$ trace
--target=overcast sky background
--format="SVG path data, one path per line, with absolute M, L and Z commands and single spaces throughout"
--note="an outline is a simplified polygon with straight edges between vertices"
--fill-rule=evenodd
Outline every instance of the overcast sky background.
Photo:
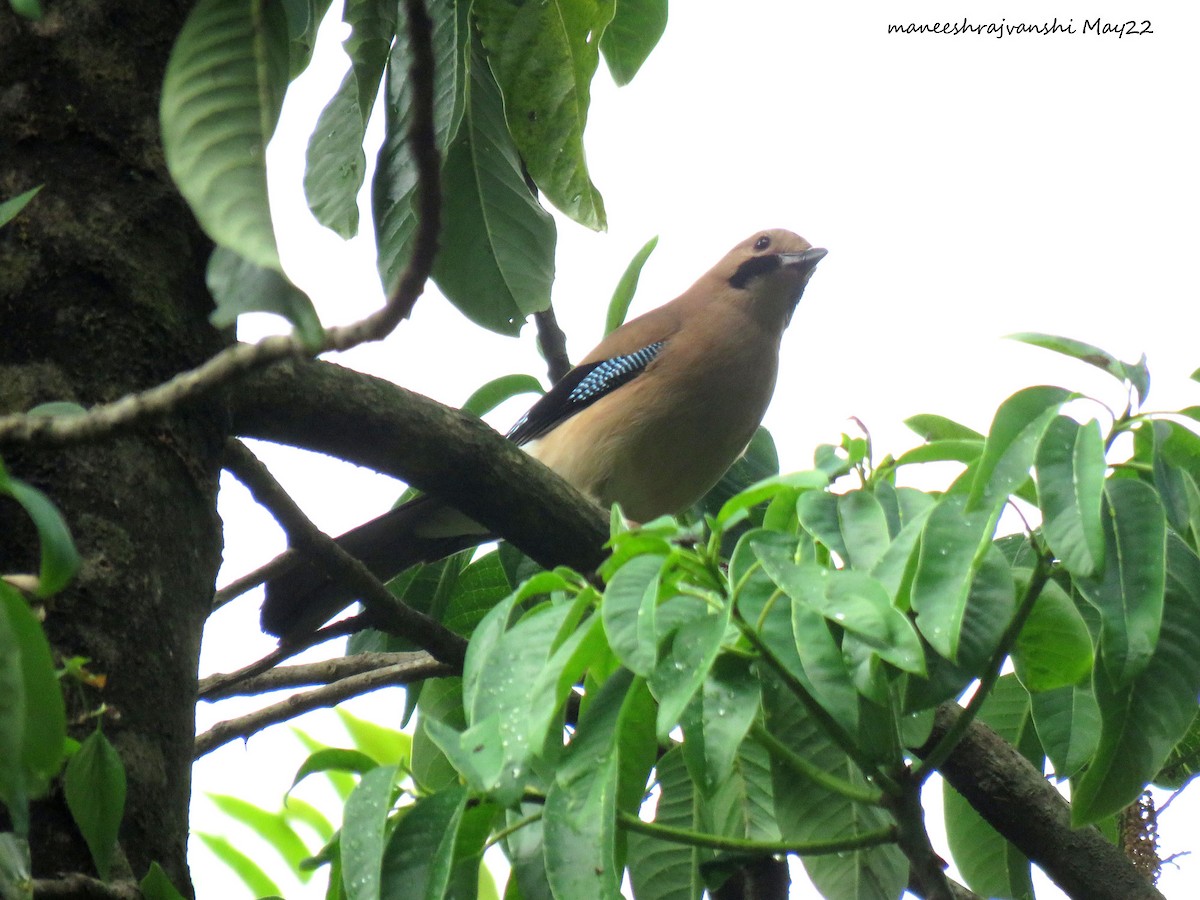
M 590 169 L 608 207 L 609 232 L 596 235 L 560 218 L 554 305 L 576 360 L 599 339 L 611 290 L 633 253 L 654 234 L 661 239 L 644 272 L 632 315 L 675 297 L 737 242 L 762 227 L 786 227 L 829 249 L 785 338 L 779 383 L 768 419 L 786 471 L 811 467 L 814 446 L 835 441 L 856 416 L 871 430 L 878 457 L 918 443 L 901 421 L 914 413 L 937 412 L 985 431 L 996 405 L 1019 387 L 1048 382 L 1088 392 L 1119 408 L 1126 399 L 1116 383 L 1082 365 L 1001 338 L 1015 331 L 1044 331 L 1089 341 L 1133 361 L 1146 352 L 1154 379 L 1150 407 L 1164 409 L 1200 403 L 1200 386 L 1186 379 L 1200 364 L 1200 312 L 1194 273 L 1200 238 L 1200 143 L 1195 98 L 1200 79 L 1200 5 L 1158 2 L 859 2 L 851 4 L 693 0 L 674 4 L 664 38 L 632 85 L 616 90 L 603 67 L 596 77 L 586 143 Z M 293 87 L 270 155 L 272 196 L 286 267 L 317 302 L 326 325 L 354 320 L 381 303 L 370 234 L 346 243 L 310 220 L 300 189 L 306 137 L 345 69 L 337 29 L 327 30 L 309 71 Z M 529 329 L 517 341 L 486 333 L 467 322 L 431 289 L 394 336 L 335 358 L 457 406 L 487 379 L 518 370 L 546 378 Z M 229 792 L 276 808 L 305 752 L 283 727 L 208 756 L 195 767 L 194 829 L 225 832 L 253 856 L 264 857 L 205 800 L 203 792 Z M 336 534 L 387 509 L 401 489 L 387 478 L 298 452 L 261 448 L 263 457 L 319 525 Z M 282 550 L 281 533 L 235 483 L 222 494 L 228 581 Z M 237 668 L 274 646 L 257 632 L 257 593 L 212 617 L 201 674 Z M 988 36 L 888 35 L 887 24 L 962 20 L 974 23 L 1070 22 L 1077 34 Z M 1186 794 L 1162 817 L 1163 852 L 1195 849 L 1199 803 Z M 198 841 L 192 840 L 192 862 L 198 897 L 245 895 Z M 1200 864 L 1189 857 L 1165 872 L 1160 887 L 1171 900 L 1194 895 Z M 1154 33 L 1121 38 L 1082 33 L 1085 20 L 1123 21 L 1132 13 Z M 330 715 L 314 713 L 299 724 L 334 744 L 345 743 Z M 199 708 L 199 727 L 244 711 L 259 702 Z M 393 690 L 372 707 L 398 719 L 401 695 Z M 279 327 L 267 317 L 243 324 L 243 340 Z M 521 413 L 520 401 L 488 418 L 502 431 Z M 279 881 L 287 898 L 324 896 L 322 891 Z M 797 884 L 793 897 L 816 896 Z

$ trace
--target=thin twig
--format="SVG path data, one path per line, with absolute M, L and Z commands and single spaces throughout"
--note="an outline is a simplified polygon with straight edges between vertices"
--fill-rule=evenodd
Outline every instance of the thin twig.
M 386 686 L 405 685 L 425 679 L 455 674 L 457 670 L 426 656 L 423 660 L 393 665 L 341 679 L 331 684 L 307 692 L 294 694 L 285 700 L 248 714 L 221 722 L 196 738 L 194 758 L 198 758 L 238 738 L 247 738 L 271 725 L 288 720 L 311 710 L 329 707 L 348 699 Z
M 411 257 L 382 308 L 358 322 L 325 330 L 322 342 L 315 346 L 307 345 L 297 336 L 272 336 L 253 344 L 238 344 L 227 348 L 199 366 L 154 387 L 93 408 L 83 415 L 49 416 L 18 414 L 0 417 L 0 444 L 37 442 L 40 446 L 64 446 L 88 441 L 168 413 L 244 373 L 281 360 L 343 350 L 387 336 L 411 311 L 431 272 L 436 253 L 441 214 L 440 167 L 433 122 L 434 89 L 431 23 L 421 0 L 405 0 L 413 59 L 408 78 L 413 91 L 413 114 L 407 137 L 417 169 L 416 202 L 418 221 Z
M 282 645 L 258 660 L 234 672 L 209 676 L 201 681 L 198 699 L 209 700 L 224 695 L 232 695 L 236 692 L 230 689 L 235 685 L 257 676 L 273 668 L 285 660 L 322 643 L 357 632 L 367 626 L 362 615 L 358 615 L 334 622 L 296 641 Z
M 847 837 L 800 842 L 773 841 L 760 841 L 699 832 L 645 821 L 626 811 L 618 811 L 618 824 L 624 829 L 669 842 L 735 853 L 762 854 L 787 853 L 808 856 L 841 853 L 896 842 L 897 834 L 893 825 Z
M 383 630 L 409 639 L 441 661 L 460 668 L 465 657 L 466 640 L 430 617 L 399 602 L 362 562 L 342 549 L 312 523 L 265 467 L 242 442 L 231 439 L 225 445 L 224 467 L 247 487 L 256 501 L 268 509 L 287 533 L 290 544 L 311 561 L 352 587 L 367 608 L 371 621 Z
M 54 879 L 33 879 L 31 883 L 33 900 L 79 900 L 83 898 L 90 900 L 143 900 L 143 894 L 137 882 L 130 880 L 115 880 L 107 882 L 81 874 L 72 874 Z
M 291 568 L 300 556 L 290 550 L 282 553 L 263 565 L 237 578 L 214 593 L 211 612 L 215 612 L 228 603 L 263 584 L 268 580 Z
M 534 320 L 536 325 L 538 345 L 547 364 L 548 375 L 552 383 L 556 383 L 562 379 L 572 367 L 566 348 L 566 335 L 558 324 L 553 306 L 549 304 L 545 310 L 534 314 Z
M 198 699 L 211 702 L 229 697 L 260 694 L 278 690 L 328 684 L 350 677 L 398 665 L 412 666 L 435 662 L 432 656 L 424 651 L 378 652 L 362 653 L 294 666 L 278 667 L 233 681 L 226 675 L 216 675 L 200 680 Z

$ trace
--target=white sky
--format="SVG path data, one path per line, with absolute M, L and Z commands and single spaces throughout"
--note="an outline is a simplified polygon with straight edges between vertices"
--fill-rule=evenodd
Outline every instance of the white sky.
M 917 443 L 900 421 L 917 412 L 937 412 L 984 430 L 997 403 L 1021 386 L 1049 382 L 1096 393 L 1111 406 L 1124 404 L 1116 385 L 1086 367 L 1000 338 L 1017 330 L 1057 333 L 1089 341 L 1128 359 L 1149 355 L 1154 409 L 1200 403 L 1200 386 L 1185 380 L 1200 364 L 1200 311 L 1193 273 L 1200 236 L 1200 142 L 1195 99 L 1200 80 L 1200 5 L 1177 2 L 994 2 L 722 3 L 694 0 L 674 4 L 665 37 L 631 86 L 616 90 L 603 70 L 597 75 L 586 141 L 591 172 L 608 205 L 609 231 L 598 235 L 560 219 L 555 309 L 577 359 L 599 339 L 608 297 L 630 257 L 651 235 L 661 235 L 632 310 L 633 315 L 676 296 L 736 242 L 761 227 L 788 227 L 828 250 L 785 339 L 779 384 L 766 423 L 776 437 L 785 471 L 807 468 L 817 443 L 835 442 L 856 415 L 870 427 L 879 456 Z M 326 324 L 352 320 L 381 302 L 370 237 L 345 243 L 307 218 L 300 186 L 305 139 L 345 67 L 335 36 L 322 44 L 309 72 L 293 87 L 271 154 L 273 199 L 286 266 L 315 299 Z M 456 405 L 492 376 L 523 370 L 545 378 L 529 329 L 516 341 L 472 327 L 431 290 L 392 338 L 336 359 Z M 195 769 L 194 828 L 227 829 L 202 793 L 226 791 L 275 807 L 305 752 L 279 728 L 205 758 Z M 264 448 L 263 455 L 318 523 L 335 534 L 388 508 L 399 491 L 384 478 L 306 455 Z M 1067 21 L 1148 19 L 1154 33 L 1121 38 L 1091 34 L 986 36 L 888 35 L 886 24 L 961 20 L 966 9 L 971 23 Z M 281 549 L 279 532 L 235 484 L 222 496 L 228 581 Z M 257 593 L 212 618 L 201 673 L 235 669 L 273 646 L 257 633 Z M 1164 853 L 1194 848 L 1198 802 L 1184 795 L 1160 822 Z M 193 874 L 200 897 L 245 895 L 196 840 L 192 844 Z M 1200 869 L 1187 858 L 1160 885 L 1169 899 L 1193 896 Z M 199 710 L 200 728 L 249 708 L 229 703 Z M 337 743 L 329 716 L 313 715 L 301 724 Z M 502 431 L 520 413 L 520 401 L 492 419 Z M 263 319 L 243 325 L 243 339 L 275 325 Z M 324 895 L 280 881 L 288 898 Z

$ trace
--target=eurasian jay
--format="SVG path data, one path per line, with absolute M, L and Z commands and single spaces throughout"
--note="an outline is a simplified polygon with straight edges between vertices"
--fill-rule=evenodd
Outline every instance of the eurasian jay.
M 519 420 L 506 436 L 603 506 L 619 503 L 627 517 L 640 522 L 687 509 L 707 492 L 744 450 L 765 414 L 774 389 L 782 335 L 812 273 L 827 251 L 784 229 L 757 232 L 736 247 L 678 298 L 615 329 Z M 429 561 L 490 539 L 484 528 L 427 494 L 341 535 L 336 541 L 384 581 L 416 563 Z M 261 619 L 264 631 L 287 638 L 311 632 L 355 599 L 352 590 L 304 563 L 268 581 Z

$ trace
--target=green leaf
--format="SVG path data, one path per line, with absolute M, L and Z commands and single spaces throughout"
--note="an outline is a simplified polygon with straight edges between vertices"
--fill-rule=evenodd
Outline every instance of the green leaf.
M 209 798 L 224 814 L 250 828 L 273 848 L 292 870 L 299 871 L 301 864 L 309 855 L 307 848 L 283 813 L 268 810 L 235 796 L 210 794 Z
M 324 332 L 311 299 L 278 270 L 265 268 L 250 262 L 226 247 L 217 247 L 210 258 L 206 275 L 207 285 L 217 307 L 210 315 L 210 321 L 217 329 L 232 325 L 241 314 L 252 312 L 268 312 L 282 316 L 295 326 L 297 334 L 308 348 L 315 350 L 321 346 Z
M 331 771 L 350 772 L 361 774 L 380 766 L 379 761 L 358 750 L 331 748 L 323 748 L 310 754 L 298 769 L 288 793 L 309 775 Z
M 1101 727 L 1101 715 L 1090 683 L 1059 688 L 1031 695 L 1031 708 L 1040 741 L 1051 761 L 1057 778 L 1075 778 L 1091 758 L 1098 747 Z
M 841 530 L 841 524 L 838 513 L 838 496 L 828 492 L 811 491 L 801 495 L 797 502 L 797 511 L 801 526 L 832 551 L 845 560 L 849 554 Z
M 1200 558 L 1176 536 L 1169 537 L 1167 549 L 1166 601 L 1158 639 L 1148 663 L 1125 685 L 1115 679 L 1109 665 L 1094 667 L 1094 688 L 1102 719 L 1099 746 L 1089 766 L 1072 786 L 1072 824 L 1076 827 L 1103 819 L 1130 804 L 1157 773 L 1175 745 L 1183 737 L 1196 714 L 1196 698 L 1200 690 Z
M 0 228 L 12 221 L 40 191 L 45 185 L 39 185 L 0 203 Z M 18 13 L 22 11 L 17 9 Z
M 410 736 L 401 731 L 376 724 L 375 722 L 355 716 L 342 707 L 336 707 L 335 712 L 357 748 L 380 764 L 407 767 L 411 758 L 412 742 Z
M 648 554 L 632 558 L 614 573 L 605 589 L 601 613 L 609 643 L 613 651 L 625 666 L 638 675 L 649 676 L 656 663 L 658 650 L 655 618 L 662 569 L 666 563 L 666 557 Z
M 616 4 L 611 0 L 550 0 L 546 3 L 515 3 L 510 0 L 479 0 L 474 7 L 487 56 L 502 91 L 508 127 L 531 176 L 552 203 L 578 223 L 599 231 L 606 226 L 603 202 L 588 174 L 584 154 L 583 135 L 590 103 L 590 83 L 599 61 L 598 37 L 613 17 Z
M 750 508 L 779 496 L 794 496 L 796 492 L 818 491 L 829 483 L 828 475 L 821 471 L 804 471 L 766 477 L 730 497 L 722 503 L 716 517 L 716 524 L 726 530 L 747 517 Z M 755 456 L 765 465 L 769 458 L 764 445 Z M 723 478 L 711 493 L 715 500 L 718 489 L 729 483 Z M 732 468 L 725 478 L 736 475 Z M 772 440 L 769 451 L 774 452 L 774 445 Z M 765 433 L 765 429 L 760 429 L 759 434 Z
M 87 845 L 101 880 L 109 880 L 113 855 L 117 848 L 118 831 L 124 812 L 126 789 L 126 777 L 123 761 L 98 727 L 83 743 L 67 764 L 64 780 L 64 792 L 69 810 Z
M 51 501 L 39 490 L 20 480 L 10 477 L 0 463 L 0 495 L 10 496 L 22 507 L 32 520 L 38 534 L 41 553 L 41 559 L 37 595 L 41 597 L 51 596 L 66 586 L 74 576 L 80 564 L 80 559 L 65 521 Z
M 782 839 L 775 818 L 770 752 L 751 737 L 739 744 L 729 766 L 716 774 L 718 780 L 704 798 L 704 831 L 738 838 L 774 842 Z
M 1082 680 L 1091 672 L 1094 658 L 1091 636 L 1086 624 L 1071 599 L 1057 583 L 1052 580 L 1045 584 L 1012 650 L 1012 658 L 1016 674 L 1024 688 L 1033 693 L 1074 685 Z M 1027 583 L 1030 573 L 1023 569 L 1022 576 Z
M 1181 740 L 1177 742 L 1166 760 L 1153 780 L 1156 785 L 1173 790 L 1179 790 L 1200 772 L 1200 714 L 1193 718 L 1191 724 Z
M 975 442 L 984 440 L 984 436 L 973 429 L 942 416 L 934 414 L 920 414 L 905 419 L 903 423 L 916 433 L 924 440 L 928 442 L 953 441 Z
M 621 872 L 616 863 L 616 816 L 620 763 L 618 749 L 621 714 L 626 698 L 633 695 L 634 676 L 626 670 L 621 670 L 605 683 L 598 696 L 584 712 L 547 794 L 543 820 L 547 877 L 556 897 L 569 897 L 573 900 L 610 900 L 618 897 Z
M 1037 449 L 1035 465 L 1039 505 L 1043 514 L 1043 531 L 1051 549 L 1073 575 L 1090 577 L 1103 565 L 1105 541 L 1101 512 L 1106 463 L 1099 423 L 1094 420 L 1082 426 L 1067 416 L 1057 416 L 1048 426 Z
M 22 597 L 7 584 L 0 582 L 0 801 L 7 809 L 15 831 L 23 836 L 28 830 L 28 801 L 43 794 L 62 764 L 66 734 L 65 709 L 49 646 L 39 623 Z
M 331 4 L 331 0 L 283 0 L 288 25 L 289 45 L 289 78 L 294 79 L 306 69 L 310 62 L 315 47 L 317 30 Z
M 1100 648 L 1102 663 L 1117 686 L 1128 684 L 1144 670 L 1154 651 L 1163 614 L 1166 543 L 1166 526 L 1163 508 L 1153 488 L 1143 482 L 1130 479 L 1113 479 L 1105 486 L 1106 510 L 1104 530 L 1106 544 L 1104 569 L 1089 578 L 1076 578 L 1076 583 L 1086 598 L 1099 610 L 1101 617 Z
M 601 37 L 600 48 L 613 79 L 620 86 L 627 85 L 632 80 L 663 34 L 668 20 L 668 0 L 620 0 L 613 18 Z
M 412 770 L 414 779 L 427 790 L 436 791 L 457 783 L 458 777 L 456 770 L 429 734 L 427 725 L 430 720 L 440 722 L 454 731 L 461 732 L 466 726 L 462 703 L 461 678 L 441 678 L 426 682 L 418 703 L 419 713 L 416 730 L 413 737 Z
M 146 876 L 141 881 L 139 887 L 145 900 L 186 900 L 172 882 L 157 862 L 152 862 Z
M 643 267 L 657 245 L 658 235 L 650 239 L 633 257 L 619 280 L 608 306 L 604 333 L 606 336 L 624 323 L 631 302 L 635 294 Z M 602 38 L 601 46 L 603 51 L 604 43 Z M 606 37 L 610 33 L 606 31 Z
M 392 789 L 398 772 L 394 766 L 380 766 L 364 773 L 358 785 L 346 803 L 340 843 L 341 864 L 344 871 L 353 875 L 345 883 L 347 900 L 379 900 L 381 895 L 383 858 L 387 820 L 393 806 Z
M 11 8 L 19 15 L 32 21 L 40 21 L 43 13 L 39 0 L 9 0 Z
M 759 682 L 748 659 L 727 653 L 719 656 L 709 670 L 702 689 L 687 710 L 682 723 L 685 736 L 683 749 L 695 781 L 707 795 L 711 795 L 721 778 L 732 769 L 738 750 L 760 709 Z
M 984 452 L 975 470 L 975 475 L 967 505 L 967 511 L 982 508 L 990 509 L 1001 502 L 1028 480 L 1040 439 L 1059 407 L 1072 396 L 1067 390 L 1051 386 L 1038 386 L 1021 390 L 1004 401 L 997 411 L 985 442 Z
M 419 800 L 405 812 L 388 841 L 383 863 L 382 899 L 387 900 L 411 900 L 415 898 L 438 900 L 444 897 L 451 873 L 454 849 L 468 797 L 466 787 L 454 786 Z
M 365 176 L 366 163 L 363 145 L 366 127 L 386 64 L 396 26 L 395 4 L 374 0 L 347 0 L 343 18 L 352 31 L 343 45 L 352 63 L 338 90 L 321 113 L 307 146 L 304 185 L 307 202 L 317 220 L 344 238 L 357 234 L 359 215 L 357 197 Z
M 474 391 L 461 407 L 462 411 L 480 417 L 486 414 L 507 400 L 523 394 L 545 394 L 541 384 L 535 377 L 524 374 L 510 374 L 493 379 Z
M 862 572 L 868 572 L 874 567 L 887 549 L 891 541 L 887 520 L 882 505 L 871 492 L 864 490 L 849 491 L 837 498 L 837 513 L 841 534 L 848 556 L 846 561 L 849 566 Z
M 670 732 L 675 728 L 692 698 L 703 685 L 716 658 L 729 623 L 731 606 L 726 603 L 717 614 L 702 616 L 683 625 L 667 641 L 664 651 L 649 680 L 651 689 L 659 703 L 656 727 L 659 741 L 664 744 L 669 741 Z
M 806 779 L 801 787 L 796 782 L 796 771 L 774 756 L 771 761 L 776 821 L 785 840 L 804 841 L 835 838 L 848 838 L 889 825 L 890 817 L 880 807 L 856 803 L 825 786 Z M 809 876 L 823 896 L 864 900 L 897 900 L 908 881 L 908 864 L 898 848 L 890 844 L 852 852 L 802 858 Z M 866 779 L 840 748 L 833 743 L 824 730 L 804 709 L 796 698 L 774 678 L 765 678 L 762 686 L 766 728 L 778 740 L 825 772 L 865 788 Z
M 1025 332 L 1007 335 L 1011 339 L 1062 354 L 1086 363 L 1106 372 L 1121 381 L 1131 384 L 1137 392 L 1140 403 L 1144 401 L 1149 388 L 1149 376 L 1145 366 L 1145 358 L 1139 364 L 1128 364 L 1120 361 L 1103 349 L 1087 343 L 1069 338 L 1034 332 Z
M 556 228 L 552 218 L 531 193 L 522 175 L 521 162 L 504 124 L 504 109 L 497 85 L 480 53 L 472 58 L 467 107 L 459 134 L 449 149 L 444 164 L 445 197 L 440 251 L 432 274 L 443 294 L 474 322 L 500 333 L 517 335 L 527 315 L 548 308 L 553 277 Z
M 948 660 L 956 660 L 971 586 L 995 527 L 995 515 L 988 510 L 966 512 L 961 495 L 952 494 L 944 497 L 931 511 L 923 526 L 917 566 L 912 586 L 911 605 L 917 616 L 917 627 L 935 650 Z
M 281 893 L 279 888 L 254 860 L 237 848 L 226 837 L 197 832 L 196 836 L 208 847 L 211 852 L 237 875 L 254 897 L 280 897 Z
M 268 202 L 265 161 L 266 147 L 276 127 L 288 78 L 288 33 L 283 4 L 252 0 L 200 0 L 187 18 L 173 48 L 164 78 L 160 112 L 164 153 L 170 173 L 210 238 L 260 267 L 281 269 Z
M 627 834 L 629 874 L 635 897 L 656 900 L 701 900 L 704 886 L 699 874 L 700 862 L 712 855 L 707 851 L 677 843 L 664 841 L 636 832 Z M 676 746 L 663 755 L 656 765 L 656 773 L 660 794 L 655 810 L 654 823 L 692 830 L 700 830 L 699 799 L 683 759 L 682 747 Z
M 415 207 L 417 171 L 409 143 L 413 98 L 410 74 L 412 56 L 406 27 L 399 27 L 396 32 L 384 82 L 385 133 L 378 154 L 372 189 L 372 206 L 378 252 L 378 267 L 385 293 L 390 294 L 409 260 L 417 224 Z M 470 31 L 465 18 L 470 5 L 452 0 L 431 0 L 426 6 L 433 23 L 432 44 L 434 56 L 434 143 L 444 158 L 451 141 L 458 132 L 463 112 L 467 74 L 466 47 Z

